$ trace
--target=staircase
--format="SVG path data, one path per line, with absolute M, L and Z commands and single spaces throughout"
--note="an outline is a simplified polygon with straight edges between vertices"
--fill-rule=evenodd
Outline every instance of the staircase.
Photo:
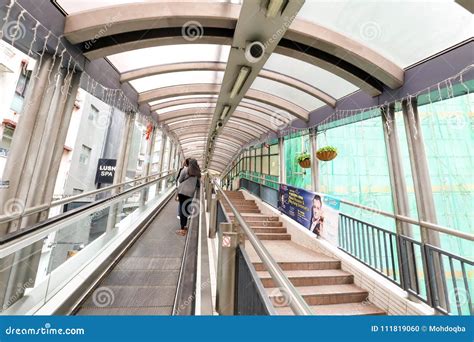
M 340 261 L 315 252 L 291 241 L 291 236 L 277 216 L 270 216 L 262 214 L 254 200 L 246 200 L 240 191 L 226 191 L 226 194 L 234 206 L 260 239 L 271 255 L 278 263 L 289 279 L 310 306 L 315 315 L 385 315 L 385 312 L 368 301 L 368 292 L 354 284 L 353 275 L 341 269 Z M 293 313 L 289 305 L 288 298 L 274 283 L 251 244 L 246 243 L 245 248 L 273 304 L 280 315 L 292 315 Z M 223 205 L 231 220 L 234 216 L 227 204 Z

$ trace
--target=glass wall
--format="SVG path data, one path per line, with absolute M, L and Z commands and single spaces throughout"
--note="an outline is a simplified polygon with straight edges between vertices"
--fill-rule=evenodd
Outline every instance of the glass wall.
M 421 125 L 432 186 L 438 224 L 473 234 L 474 230 L 474 114 L 474 94 L 469 94 L 419 106 L 418 111 L 422 125 Z M 441 234 L 443 247 L 467 257 L 472 257 L 474 253 L 471 244 L 464 240 L 458 239 Z
M 302 168 L 296 158 L 303 153 L 310 153 L 311 151 L 310 141 L 308 132 L 305 129 L 305 131 L 287 136 L 285 138 L 284 147 L 286 174 L 286 183 L 293 186 L 310 190 L 311 188 L 311 168 Z M 310 159 L 314 159 L 312 155 Z
M 363 113 L 359 115 L 360 122 L 350 118 L 332 123 L 324 130 L 325 126 L 318 128 L 317 143 L 318 148 L 331 145 L 337 148 L 338 154 L 334 160 L 327 162 L 319 161 L 319 182 L 320 192 L 328 194 L 379 210 L 393 212 L 388 164 L 381 117 L 375 113 Z M 375 212 L 371 212 L 344 205 L 341 211 L 358 218 L 383 227 L 394 229 L 393 220 L 380 216 Z M 364 117 L 376 116 L 368 119 Z

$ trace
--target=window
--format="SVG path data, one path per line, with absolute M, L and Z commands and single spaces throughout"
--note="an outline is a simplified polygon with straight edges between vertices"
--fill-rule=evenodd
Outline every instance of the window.
M 9 126 L 5 126 L 4 125 L 2 138 L 0 144 L 0 150 L 5 151 L 5 154 L 10 148 L 13 137 L 14 132 L 14 128 Z
M 16 86 L 14 95 L 13 100 L 10 107 L 14 111 L 18 113 L 22 111 L 24 99 L 26 95 L 27 88 L 30 80 L 32 71 L 30 70 L 24 70 L 26 71 L 22 71 L 20 75 Z
M 84 145 L 82 145 L 81 150 L 81 152 L 79 160 L 80 164 L 84 165 L 88 165 L 90 159 L 91 153 L 91 148 L 88 147 Z
M 88 119 L 92 121 L 96 119 L 98 117 L 99 111 L 95 106 L 91 105 L 91 107 L 88 115 Z

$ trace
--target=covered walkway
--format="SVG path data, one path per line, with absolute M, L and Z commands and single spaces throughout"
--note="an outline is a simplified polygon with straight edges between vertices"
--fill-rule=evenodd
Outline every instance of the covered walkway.
M 71 1 L 0 0 L 0 16 L 3 20 L 0 53 L 1 124 L 0 133 L 0 314 L 55 315 L 473 315 L 474 254 L 473 109 L 474 70 L 473 7 L 467 0 L 434 2 L 269 0 L 195 1 Z M 190 199 L 189 230 L 185 237 L 177 236 L 176 176 L 185 159 L 198 161 L 202 172 L 194 198 Z

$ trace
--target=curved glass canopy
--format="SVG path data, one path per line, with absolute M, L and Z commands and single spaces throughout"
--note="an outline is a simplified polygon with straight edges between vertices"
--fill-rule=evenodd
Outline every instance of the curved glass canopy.
M 230 118 L 224 118 L 224 127 L 220 129 L 213 150 L 216 159 L 211 161 L 209 168 L 222 171 L 241 147 L 269 132 L 276 132 L 291 121 L 298 118 L 304 121 L 310 112 L 324 106 L 334 107 L 338 100 L 356 91 L 365 91 L 373 96 L 383 91 L 377 88 L 377 82 L 394 89 L 403 84 L 403 69 L 472 37 L 472 27 L 460 26 L 473 19 L 468 11 L 453 1 L 441 0 L 427 2 L 405 1 L 318 1 L 306 0 L 283 37 L 285 41 L 271 51 L 264 65 L 258 69 L 240 101 L 232 106 Z M 174 20 L 165 19 L 159 26 L 174 29 L 169 38 L 151 39 L 144 44 L 129 44 L 119 53 L 108 54 L 99 50 L 98 56 L 105 57 L 122 74 L 122 82 L 128 82 L 137 92 L 142 102 L 150 106 L 151 111 L 157 113 L 159 121 L 177 135 L 185 156 L 204 156 L 208 142 L 225 105 L 220 99 L 223 91 L 251 74 L 251 70 L 246 74 L 232 52 L 243 47 L 230 48 L 244 39 L 238 35 L 246 31 L 237 25 L 242 1 L 179 1 L 180 6 L 176 8 L 176 3 L 162 0 L 135 1 L 115 0 L 84 1 L 58 0 L 58 4 L 72 19 L 77 13 L 101 16 L 100 10 L 106 7 L 110 17 L 118 5 L 155 5 L 170 11 L 175 10 L 177 19 L 198 3 L 202 5 L 192 21 L 198 31 L 198 36 L 186 37 L 182 30 L 190 22 L 173 24 Z M 127 27 L 126 18 L 119 17 L 117 27 L 112 27 L 105 35 L 139 32 L 141 17 Z M 71 36 L 75 43 L 82 41 L 80 28 Z M 94 31 L 80 23 L 85 37 Z M 248 23 L 248 30 L 268 30 Z M 214 8 L 215 12 L 207 14 L 206 6 Z

